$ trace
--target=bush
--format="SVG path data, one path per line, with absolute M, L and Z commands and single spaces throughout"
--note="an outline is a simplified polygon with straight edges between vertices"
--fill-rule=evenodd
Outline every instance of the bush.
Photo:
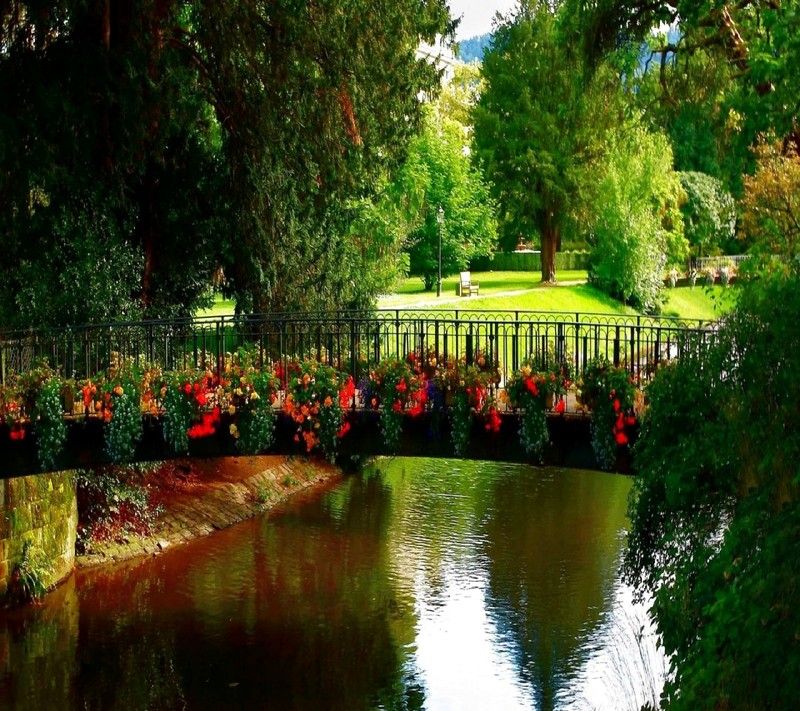
M 800 667 L 800 608 L 796 604 L 800 565 L 796 546 L 800 536 L 800 481 L 797 475 L 800 450 L 800 380 L 795 376 L 800 368 L 800 282 L 761 280 L 743 292 L 738 310 L 724 321 L 713 344 L 702 349 L 686 347 L 679 361 L 660 370 L 647 390 L 649 403 L 634 454 L 638 472 L 630 504 L 631 525 L 625 562 L 627 580 L 654 595 L 652 610 L 666 653 L 672 657 L 674 679 L 667 685 L 665 703 L 672 709 L 794 709 L 800 694 L 800 680 L 794 671 Z

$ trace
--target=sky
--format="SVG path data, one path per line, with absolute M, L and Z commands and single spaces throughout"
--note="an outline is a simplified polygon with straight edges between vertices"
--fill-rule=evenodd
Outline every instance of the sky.
M 517 4 L 517 0 L 449 0 L 449 4 L 453 17 L 462 17 L 461 22 L 456 33 L 457 40 L 463 40 L 492 31 L 492 20 L 496 12 L 506 13 Z

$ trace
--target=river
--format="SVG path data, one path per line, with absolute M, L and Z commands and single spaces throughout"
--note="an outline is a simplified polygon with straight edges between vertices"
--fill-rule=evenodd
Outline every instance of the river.
M 626 711 L 658 697 L 665 670 L 641 604 L 635 604 L 619 573 L 630 479 L 618 475 L 494 463 L 395 458 L 318 491 L 304 492 L 268 514 L 146 559 L 77 572 L 39 605 L 0 612 L 0 709 L 319 709 L 542 710 L 561 709 Z

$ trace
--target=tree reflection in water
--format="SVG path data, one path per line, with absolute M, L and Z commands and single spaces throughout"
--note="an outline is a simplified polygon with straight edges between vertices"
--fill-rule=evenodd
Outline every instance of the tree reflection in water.
M 321 492 L 306 492 L 269 515 L 165 552 L 162 556 L 79 573 L 37 607 L 5 612 L 0 619 L 0 707 L 133 709 L 144 708 L 407 709 L 469 708 L 567 709 L 578 685 L 587 683 L 587 660 L 603 641 L 618 583 L 617 567 L 629 480 L 591 472 L 565 472 L 476 462 L 390 460 Z

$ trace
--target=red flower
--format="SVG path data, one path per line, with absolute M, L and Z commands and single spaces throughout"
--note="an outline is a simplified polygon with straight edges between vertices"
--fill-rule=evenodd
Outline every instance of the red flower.
M 192 385 L 188 382 L 186 382 L 183 387 L 183 392 L 187 395 L 191 394 L 192 390 Z
M 621 407 L 620 402 L 618 399 L 615 399 L 613 404 L 615 412 L 619 412 Z
M 525 382 L 527 388 L 534 396 L 538 396 L 539 394 L 536 384 L 532 378 L 528 377 Z
M 615 438 L 618 446 L 622 446 L 628 443 L 628 438 L 626 434 L 622 431 L 616 433 Z
M 199 406 L 205 406 L 207 402 L 207 397 L 205 392 L 200 391 L 196 393 L 195 398 Z
M 562 397 L 556 405 L 555 410 L 555 412 L 560 414 L 564 412 L 565 410 L 565 401 Z
M 636 424 L 636 417 L 632 415 L 630 415 L 625 420 L 627 425 L 632 426 Z
M 405 382 L 406 381 L 401 380 L 396 386 L 396 390 L 401 393 L 405 393 L 407 390 L 407 386 Z
M 394 402 L 393 406 L 393 410 L 398 413 L 402 411 L 402 406 L 401 402 L 398 400 Z
M 342 438 L 351 428 L 351 426 L 349 422 L 344 422 L 337 433 L 337 438 Z
M 343 388 L 341 389 L 339 394 L 340 400 L 340 404 L 342 408 L 347 408 L 352 401 L 352 398 L 355 392 L 355 387 L 352 376 L 348 376 Z
M 501 424 L 501 420 L 496 409 L 491 407 L 488 414 L 488 421 L 485 427 L 486 430 L 495 433 L 499 432 Z

